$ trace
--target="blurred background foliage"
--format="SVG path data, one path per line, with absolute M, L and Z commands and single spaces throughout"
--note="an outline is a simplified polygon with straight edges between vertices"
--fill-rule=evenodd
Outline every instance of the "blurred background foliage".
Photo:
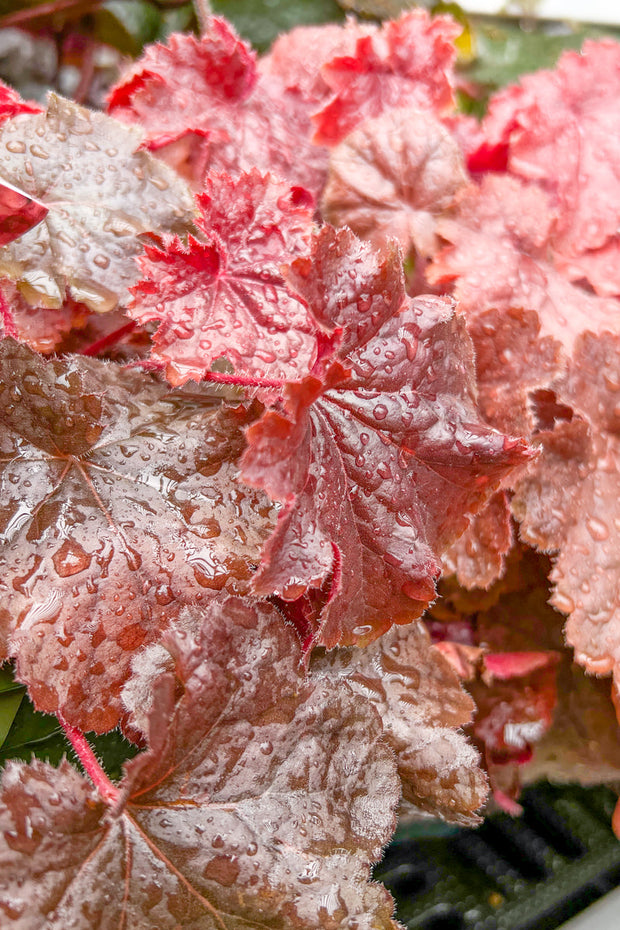
M 0 77 L 17 88 L 26 97 L 42 99 L 49 86 L 81 102 L 99 106 L 107 89 L 129 58 L 137 57 L 145 44 L 164 39 L 173 31 L 199 30 L 200 13 L 209 7 L 228 18 L 259 52 L 265 51 L 278 34 L 297 25 L 341 21 L 349 13 L 376 20 L 397 16 L 403 10 L 418 5 L 410 0 L 221 0 L 188 2 L 181 0 L 25 0 L 0 0 Z M 464 95 L 464 108 L 479 113 L 490 93 L 528 71 L 553 66 L 562 50 L 579 48 L 586 37 L 609 35 L 620 39 L 620 29 L 569 23 L 468 16 L 457 3 L 428 0 L 424 5 L 433 11 L 450 13 L 464 26 L 459 44 L 460 66 L 464 77 L 472 84 L 471 99 Z

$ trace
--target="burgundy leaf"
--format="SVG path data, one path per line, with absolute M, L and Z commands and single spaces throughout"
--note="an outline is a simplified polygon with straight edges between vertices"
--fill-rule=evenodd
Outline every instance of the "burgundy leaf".
M 155 685 L 149 724 L 149 750 L 131 761 L 107 811 L 93 790 L 65 762 L 59 771 L 37 761 L 31 766 L 11 764 L 4 775 L 0 800 L 0 905 L 13 927 L 129 927 L 135 930 L 186 928 L 239 930 L 243 927 L 345 930 L 354 921 L 362 929 L 395 930 L 390 896 L 380 885 L 368 882 L 370 868 L 393 831 L 399 786 L 393 754 L 381 740 L 382 727 L 376 710 L 341 682 L 302 679 L 299 669 L 300 652 L 294 632 L 284 625 L 276 608 L 232 600 L 207 612 L 198 638 L 177 633 L 167 639 L 175 660 L 175 674 L 161 674 Z
M 132 654 L 151 641 L 157 641 L 186 601 L 206 601 L 222 589 L 245 592 L 262 545 L 273 524 L 273 511 L 267 498 L 238 484 L 236 459 L 244 446 L 241 428 L 250 419 L 244 408 L 227 409 L 202 390 L 171 393 L 145 375 L 84 357 L 46 362 L 26 347 L 6 339 L 0 348 L 3 373 L 0 394 L 0 464 L 4 486 L 0 520 L 1 540 L 0 615 L 3 638 L 10 637 L 9 652 L 17 657 L 20 677 L 28 683 L 35 704 L 44 711 L 60 710 L 67 719 L 85 729 L 108 730 L 119 721 L 119 690 L 128 675 Z
M 247 431 L 249 447 L 243 458 L 243 477 L 285 504 L 275 532 L 265 547 L 262 566 L 254 582 L 255 591 L 295 599 L 308 586 L 316 587 L 329 570 L 333 575 L 331 599 L 326 607 L 317 640 L 327 647 L 368 642 L 397 622 L 409 622 L 434 596 L 440 555 L 467 526 L 467 514 L 479 509 L 513 467 L 527 460 L 527 447 L 481 424 L 473 400 L 473 368 L 470 342 L 451 302 L 434 297 L 402 301 L 402 277 L 392 295 L 378 288 L 394 258 L 381 261 L 346 231 L 335 233 L 327 227 L 316 238 L 312 262 L 295 263 L 291 280 L 321 322 L 342 327 L 341 362 L 332 362 L 323 381 L 313 377 L 286 388 L 284 412 L 269 411 Z M 333 289 L 334 280 L 348 278 L 348 290 Z

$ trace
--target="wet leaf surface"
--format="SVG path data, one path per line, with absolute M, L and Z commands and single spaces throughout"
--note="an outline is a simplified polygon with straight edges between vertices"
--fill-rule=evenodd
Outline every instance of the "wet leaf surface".
M 284 412 L 269 411 L 247 431 L 249 447 L 243 458 L 243 477 L 285 504 L 274 535 L 266 545 L 254 589 L 262 593 L 278 593 L 291 601 L 333 571 L 332 593 L 324 611 L 317 642 L 327 646 L 367 643 L 396 622 L 409 622 L 434 596 L 440 555 L 467 526 L 466 514 L 478 509 L 513 467 L 527 460 L 527 447 L 482 425 L 474 404 L 471 348 L 462 320 L 456 319 L 452 302 L 438 298 L 404 299 L 397 255 L 379 260 L 348 231 L 336 232 L 327 227 L 316 238 L 313 260 L 295 262 L 290 279 L 320 321 L 341 327 L 340 362 L 332 363 L 323 381 L 313 377 L 287 388 Z M 384 279 L 393 273 L 394 287 L 384 291 Z
M 201 38 L 176 34 L 170 36 L 167 45 L 152 45 L 113 89 L 109 98 L 109 112 L 124 122 L 139 125 L 145 132 L 145 144 L 201 191 L 208 171 L 226 171 L 234 175 L 256 168 L 262 172 L 270 171 L 294 184 L 302 184 L 316 194 L 324 183 L 327 156 L 325 152 L 310 142 L 311 124 L 307 108 L 296 94 L 287 91 L 277 76 L 260 73 L 256 68 L 255 54 L 226 21 L 212 16 Z
M 606 39 L 600 42 L 586 41 L 581 52 L 565 52 L 554 71 L 542 71 L 523 77 L 518 85 L 507 88 L 492 98 L 483 128 L 487 146 L 506 149 L 507 170 L 514 175 L 537 182 L 550 197 L 552 205 L 559 215 L 553 238 L 554 263 L 571 280 L 588 280 L 598 294 L 608 296 L 620 294 L 618 215 L 620 208 L 620 175 L 617 168 L 620 152 L 618 137 L 620 126 L 620 45 Z
M 254 171 L 234 180 L 227 175 L 210 175 L 198 201 L 202 216 L 196 221 L 203 240 L 190 238 L 186 247 L 178 238 L 164 242 L 161 248 L 147 246 L 140 264 L 143 277 L 133 290 L 133 303 L 128 313 L 139 322 L 160 321 L 153 343 L 152 357 L 165 362 L 167 378 L 174 384 L 201 379 L 216 358 L 227 357 L 239 374 L 249 377 L 291 380 L 307 375 L 317 356 L 317 326 L 303 302 L 287 289 L 280 268 L 294 255 L 308 250 L 312 225 L 312 200 L 302 188 L 292 188 L 271 176 Z
M 0 412 L 3 431 L 0 446 L 3 485 L 1 611 L 3 636 L 10 638 L 9 652 L 18 656 L 19 673 L 40 710 L 61 711 L 84 729 L 109 730 L 119 719 L 118 693 L 134 652 L 157 638 L 178 613 L 181 602 L 206 600 L 220 590 L 246 591 L 263 542 L 273 525 L 272 508 L 264 495 L 238 485 L 236 460 L 244 445 L 240 429 L 249 419 L 244 408 L 224 408 L 204 390 L 171 394 L 148 376 L 84 357 L 45 362 L 25 347 L 6 340 L 0 349 L 3 371 Z
M 35 305 L 60 307 L 67 292 L 96 311 L 105 312 L 128 300 L 127 288 L 138 278 L 135 257 L 143 250 L 138 236 L 148 231 L 182 232 L 192 228 L 192 201 L 185 184 L 168 169 L 145 152 L 134 150 L 140 145 L 141 133 L 120 125 L 105 115 L 91 111 L 51 94 L 46 112 L 38 115 L 19 115 L 0 126 L 0 175 L 49 210 L 43 222 L 0 251 L 0 271 L 18 281 L 23 294 Z
M 37 761 L 30 766 L 10 764 L 3 775 L 0 808 L 0 906 L 12 925 L 89 928 L 126 924 L 134 928 L 193 928 L 239 930 L 243 927 L 304 928 L 328 927 L 396 930 L 390 896 L 380 885 L 368 883 L 370 867 L 393 830 L 399 790 L 392 753 L 381 741 L 381 724 L 372 706 L 356 697 L 344 683 L 303 680 L 299 672 L 299 646 L 275 608 L 234 600 L 207 613 L 199 637 L 171 634 L 167 643 L 175 659 L 175 672 L 159 678 L 149 725 L 149 750 L 127 764 L 118 805 L 108 810 L 94 789 L 65 762 L 57 770 Z
M 495 492 L 479 513 L 472 518 L 468 527 L 455 543 L 448 549 L 443 558 L 444 571 L 448 574 L 454 573 L 460 584 L 467 588 L 487 588 L 504 574 L 505 558 L 511 550 L 514 540 L 514 533 L 508 494 L 504 490 Z
M 620 494 L 620 459 L 618 405 L 620 358 L 620 337 L 608 332 L 599 336 L 587 332 L 577 341 L 574 357 L 565 377 L 555 384 L 558 398 L 574 411 L 573 419 L 560 421 L 554 429 L 541 432 L 543 454 L 534 470 L 524 479 L 514 504 L 516 513 L 523 519 L 523 536 L 534 544 L 559 550 L 550 576 L 554 586 L 552 602 L 557 609 L 568 615 L 566 634 L 569 644 L 575 648 L 575 660 L 593 674 L 613 674 L 618 681 L 620 666 L 620 634 L 618 605 L 620 598 L 620 515 L 617 504 Z
M 476 813 L 485 801 L 487 791 L 486 778 L 479 765 L 478 755 L 458 728 L 470 723 L 474 705 L 447 661 L 431 644 L 426 628 L 418 621 L 404 627 L 395 627 L 374 643 L 362 649 L 355 647 L 336 649 L 325 653 L 319 649 L 312 655 L 311 670 L 316 674 L 324 674 L 336 681 L 346 680 L 355 693 L 375 704 L 382 718 L 386 741 L 396 753 L 399 773 L 403 784 L 403 797 L 414 808 L 453 823 L 474 824 L 480 820 Z

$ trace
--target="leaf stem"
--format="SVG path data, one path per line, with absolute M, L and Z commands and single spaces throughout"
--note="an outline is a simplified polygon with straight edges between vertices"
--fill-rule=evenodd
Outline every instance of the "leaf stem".
M 208 21 L 213 12 L 211 5 L 210 0 L 193 0 L 193 4 L 200 29 L 200 34 L 202 35 L 206 34 Z
M 130 333 L 136 328 L 137 322 L 132 320 L 93 343 L 83 350 L 81 354 L 88 356 L 94 356 L 104 349 L 120 340 L 121 338 Z
M 203 377 L 204 381 L 214 382 L 245 387 L 261 387 L 282 389 L 284 382 L 278 380 L 270 379 L 257 378 L 241 375 L 216 372 L 206 372 Z
M 59 721 L 80 762 L 104 801 L 111 806 L 115 806 L 119 801 L 120 793 L 116 786 L 112 783 L 102 768 L 84 734 L 79 730 L 67 723 L 62 716 L 58 715 Z

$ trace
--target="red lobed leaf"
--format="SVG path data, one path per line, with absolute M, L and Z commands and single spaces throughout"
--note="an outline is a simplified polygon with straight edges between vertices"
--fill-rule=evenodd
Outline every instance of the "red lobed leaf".
M 12 762 L 4 773 L 0 798 L 0 907 L 13 927 L 69 926 L 82 930 L 98 926 L 127 926 L 135 930 L 194 928 L 230 930 L 247 926 L 316 930 L 318 926 L 344 930 L 353 919 L 362 930 L 397 930 L 391 898 L 383 886 L 368 882 L 370 868 L 393 831 L 400 787 L 393 755 L 381 740 L 382 722 L 371 704 L 352 693 L 347 684 L 324 679 L 304 680 L 299 669 L 300 654 L 294 632 L 284 625 L 276 608 L 230 599 L 206 613 L 197 636 L 175 632 L 166 642 L 174 658 L 174 673 L 160 674 L 154 685 L 148 727 L 149 749 L 127 764 L 124 777 L 108 806 L 66 762 L 58 770 L 38 761 L 29 766 Z
M 434 583 L 440 571 L 439 555 L 467 525 L 467 514 L 478 510 L 512 468 L 528 459 L 527 445 L 511 440 L 480 423 L 474 404 L 471 344 L 451 302 L 437 298 L 402 299 L 403 285 L 394 254 L 380 261 L 347 230 L 337 233 L 327 227 L 316 236 L 312 259 L 293 264 L 290 280 L 321 322 L 341 327 L 340 361 L 332 362 L 323 380 L 316 376 L 286 388 L 284 412 L 269 411 L 247 431 L 248 447 L 242 462 L 244 479 L 285 503 L 275 533 L 267 543 L 253 589 L 294 600 L 307 587 L 317 587 L 328 572 L 333 572 L 332 596 L 324 611 L 318 642 L 329 647 L 370 641 L 395 622 L 408 622 L 434 597 Z M 391 293 L 382 286 L 387 273 L 393 275 L 397 285 Z M 349 283 L 343 292 L 333 284 L 341 278 Z
M 330 87 L 322 75 L 323 67 L 336 57 L 354 55 L 358 38 L 377 35 L 378 27 L 373 23 L 363 23 L 349 17 L 343 25 L 328 23 L 320 25 L 300 26 L 276 38 L 268 54 L 260 58 L 259 67 L 261 72 L 278 78 L 285 89 L 298 95 L 303 102 L 315 109 L 330 96 Z
M 210 175 L 198 202 L 202 214 L 196 222 L 204 238 L 200 241 L 191 236 L 186 246 L 177 238 L 165 240 L 161 246 L 148 246 L 139 260 L 143 278 L 133 289 L 133 301 L 128 313 L 139 322 L 161 321 L 154 338 L 153 357 L 165 363 L 167 377 L 174 385 L 202 378 L 217 358 L 226 357 L 241 375 L 257 378 L 295 379 L 308 373 L 317 358 L 317 326 L 304 303 L 287 289 L 280 267 L 296 253 L 308 250 L 312 224 L 312 211 L 308 193 L 255 170 L 235 180 L 226 175 Z
M 501 490 L 493 494 L 485 506 L 473 516 L 468 527 L 455 543 L 447 550 L 443 557 L 444 572 L 455 574 L 460 584 L 469 589 L 476 588 L 487 588 L 504 574 L 505 566 L 505 559 L 512 547 L 514 540 L 513 522 L 511 518 L 510 502 L 506 491 Z
M 225 20 L 211 16 L 201 38 L 175 34 L 170 37 L 167 45 L 158 44 L 150 47 L 109 95 L 109 112 L 121 121 L 138 124 L 145 132 L 144 144 L 163 158 L 200 190 L 209 171 L 225 171 L 235 174 L 257 168 L 263 172 L 271 171 L 295 184 L 303 184 L 316 193 L 322 187 L 326 168 L 326 154 L 310 142 L 311 127 L 306 106 L 295 93 L 288 91 L 277 74 L 257 71 L 254 53 Z
M 619 619 L 620 577 L 617 554 L 620 543 L 620 515 L 617 504 L 620 494 L 620 461 L 618 392 L 620 363 L 620 336 L 606 332 L 597 335 L 585 332 L 576 343 L 574 356 L 565 375 L 554 384 L 559 399 L 571 408 L 574 416 L 539 434 L 543 453 L 531 472 L 522 479 L 514 504 L 515 513 L 522 519 L 522 536 L 533 544 L 559 550 L 550 578 L 554 584 L 552 604 L 569 617 L 566 627 L 567 640 L 575 649 L 575 659 L 593 674 L 613 674 L 617 682 L 620 674 L 620 632 Z
M 209 17 L 208 27 L 199 39 L 191 35 L 172 33 L 166 45 L 159 43 L 147 48 L 137 63 L 133 64 L 110 91 L 107 100 L 109 112 L 124 121 L 140 123 L 149 129 L 159 124 L 166 126 L 159 136 L 149 131 L 149 147 L 156 149 L 189 131 L 209 132 L 200 118 L 206 110 L 245 99 L 251 92 L 257 80 L 255 54 L 223 18 Z M 176 91 L 173 103 L 170 98 L 171 90 Z
M 354 54 L 335 58 L 321 69 L 321 75 L 332 91 L 332 99 L 313 117 L 316 127 L 316 142 L 334 146 L 365 120 L 376 117 L 392 107 L 414 105 L 441 113 L 453 107 L 452 68 L 456 54 L 453 41 L 461 29 L 450 17 L 431 17 L 424 9 L 404 13 L 398 20 L 385 22 L 379 32 L 358 38 Z

